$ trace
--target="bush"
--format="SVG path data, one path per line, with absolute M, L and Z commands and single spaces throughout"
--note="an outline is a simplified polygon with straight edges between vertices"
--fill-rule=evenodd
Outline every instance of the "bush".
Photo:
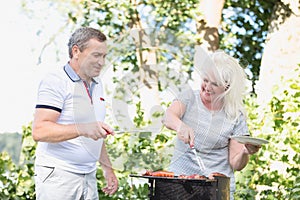
M 35 148 L 35 144 L 31 137 L 31 123 L 27 127 L 23 127 L 22 144 L 21 156 L 19 164 L 15 164 L 12 160 L 8 153 L 4 152 L 0 154 L 1 159 L 0 164 L 0 168 L 1 172 L 0 177 L 0 199 L 5 200 L 12 200 L 10 199 L 19 200 L 30 200 L 35 199 L 34 182 L 34 173 L 33 168 Z
M 273 97 L 269 105 L 265 108 L 260 107 L 253 96 L 246 100 L 249 118 L 249 127 L 253 136 L 261 137 L 269 140 L 269 144 L 263 145 L 257 155 L 251 156 L 249 163 L 246 168 L 240 172 L 236 172 L 237 184 L 237 191 L 235 195 L 236 199 L 253 199 L 257 198 L 266 200 L 271 199 L 300 199 L 300 176 L 299 170 L 300 156 L 299 109 L 300 83 L 299 85 L 300 76 L 299 71 L 295 71 L 296 78 L 283 81 L 280 87 L 275 88 Z M 161 134 L 155 134 L 148 132 L 137 133 L 136 135 L 127 133 L 113 137 L 109 137 L 106 141 L 109 154 L 115 167 L 117 175 L 119 179 L 119 191 L 111 197 L 106 196 L 100 189 L 105 186 L 103 174 L 99 167 L 97 174 L 99 190 L 99 195 L 101 199 L 148 199 L 148 188 L 147 183 L 129 177 L 130 174 L 136 174 L 141 172 L 146 169 L 156 170 L 165 169 L 170 160 L 170 155 L 173 143 L 174 134 L 170 131 L 166 130 L 162 130 Z M 24 200 L 35 199 L 33 163 L 36 143 L 32 140 L 31 133 L 31 123 L 27 127 L 23 127 L 21 157 L 20 162 L 17 166 L 6 152 L 0 154 L 0 199 L 7 200 L 5 199 Z M 143 116 L 139 113 L 139 117 L 135 119 L 136 123 L 142 124 Z
M 280 86 L 274 88 L 273 97 L 267 107 L 263 108 L 256 103 L 256 98 L 252 97 L 247 100 L 248 113 L 249 117 L 249 127 L 253 136 L 264 138 L 270 141 L 268 144 L 262 146 L 261 150 L 255 155 L 251 156 L 249 163 L 242 171 L 236 173 L 237 179 L 237 188 L 236 199 L 255 199 L 256 196 L 260 199 L 300 199 L 300 175 L 299 171 L 300 167 L 300 136 L 299 129 L 300 120 L 299 116 L 300 76 L 299 70 L 296 69 L 295 78 L 288 80 L 283 79 Z

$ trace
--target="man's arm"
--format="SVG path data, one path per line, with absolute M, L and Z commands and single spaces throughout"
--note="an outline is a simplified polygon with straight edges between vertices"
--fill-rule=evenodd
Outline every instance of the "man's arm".
M 64 125 L 58 124 L 56 123 L 60 115 L 61 114 L 57 111 L 51 109 L 47 109 L 37 108 L 34 116 L 32 133 L 33 139 L 36 141 L 49 142 L 59 142 L 71 139 L 78 137 L 78 132 L 75 125 Z
M 107 184 L 107 186 L 102 189 L 106 194 L 111 195 L 115 193 L 117 191 L 118 187 L 118 180 L 116 176 L 112 167 L 112 165 L 107 152 L 105 143 L 103 141 L 102 149 L 100 157 L 99 162 L 102 168 L 104 176 L 106 180 Z
M 51 109 L 37 108 L 35 114 L 33 122 L 33 127 L 32 134 L 34 141 L 48 142 L 52 142 L 52 143 L 65 141 L 71 139 L 75 138 L 79 136 L 83 136 L 91 138 L 97 140 L 100 138 L 106 138 L 107 134 L 113 134 L 113 130 L 107 125 L 101 122 L 97 122 L 84 124 L 70 124 L 68 125 L 58 124 L 57 121 L 60 115 L 60 112 Z

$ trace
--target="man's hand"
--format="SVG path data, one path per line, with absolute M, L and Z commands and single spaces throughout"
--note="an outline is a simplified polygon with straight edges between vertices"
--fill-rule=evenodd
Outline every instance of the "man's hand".
M 102 122 L 95 122 L 91 123 L 81 124 L 76 125 L 77 127 L 78 132 L 79 136 L 82 136 L 94 139 L 95 140 L 97 140 L 101 138 L 106 138 L 108 134 L 114 135 L 113 129 L 111 128 L 106 124 Z
M 194 146 L 194 139 L 195 137 L 193 129 L 186 125 L 186 124 L 182 122 L 179 126 L 177 130 L 177 134 L 179 139 L 183 141 L 185 144 L 189 144 L 190 146 Z
M 112 169 L 110 170 L 108 170 L 104 172 L 104 176 L 106 180 L 107 184 L 102 190 L 105 194 L 110 195 L 114 194 L 118 189 L 118 181 Z

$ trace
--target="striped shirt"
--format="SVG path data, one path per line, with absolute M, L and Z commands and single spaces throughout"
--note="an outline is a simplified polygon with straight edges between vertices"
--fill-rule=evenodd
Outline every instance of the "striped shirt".
M 205 166 L 205 170 L 201 171 L 194 154 L 188 144 L 186 144 L 181 140 L 176 137 L 176 142 L 173 155 L 169 169 L 177 175 L 186 174 L 184 175 L 198 174 L 202 174 L 206 176 L 214 172 L 218 172 L 230 177 L 230 188 L 232 195 L 235 190 L 235 185 L 234 172 L 230 165 L 228 149 L 230 137 L 234 135 L 249 135 L 249 132 L 245 117 L 242 113 L 236 121 L 229 120 L 223 110 L 215 112 L 208 110 L 204 105 L 200 97 L 200 90 L 188 90 L 180 94 L 175 100 L 179 100 L 186 106 L 186 110 L 181 120 L 194 130 L 195 137 L 195 141 L 194 145 L 199 157 L 201 158 Z

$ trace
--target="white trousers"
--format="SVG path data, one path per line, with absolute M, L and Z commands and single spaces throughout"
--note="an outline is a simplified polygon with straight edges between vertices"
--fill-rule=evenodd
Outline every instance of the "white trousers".
M 39 200 L 98 200 L 98 194 L 96 176 L 96 171 L 92 172 L 88 174 L 82 174 L 74 173 L 62 170 L 54 167 L 47 166 L 43 166 L 35 165 L 35 181 L 36 199 Z

